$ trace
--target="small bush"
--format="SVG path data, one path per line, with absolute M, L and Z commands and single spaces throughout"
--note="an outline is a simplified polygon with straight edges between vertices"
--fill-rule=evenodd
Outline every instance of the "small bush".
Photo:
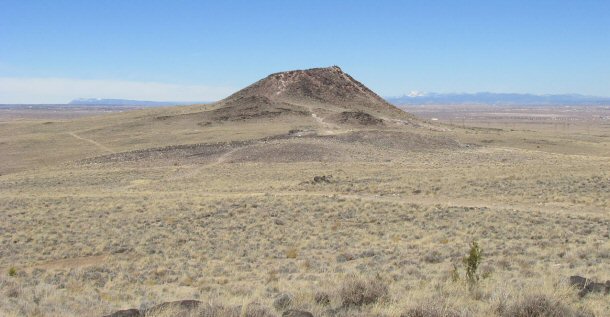
M 443 260 L 443 255 L 439 252 L 435 250 L 433 250 L 424 256 L 424 258 L 425 262 L 430 263 L 441 263 Z
M 345 307 L 357 306 L 361 306 L 374 303 L 380 299 L 388 295 L 388 287 L 379 277 L 371 278 L 364 278 L 356 276 L 349 276 L 343 283 L 340 292 L 340 297 L 342 301 L 342 305 Z
M 6 297 L 11 298 L 18 298 L 21 293 L 20 289 L 18 287 L 14 286 L 12 287 L 8 287 L 5 291 L 5 293 Z
M 248 305 L 247 304 L 245 311 L 241 316 L 248 317 L 274 317 L 276 316 L 272 311 L 271 309 L 265 306 L 256 303 L 252 303 Z
M 8 271 L 8 275 L 12 277 L 15 277 L 17 275 L 17 271 L 15 267 L 10 267 Z
M 205 305 L 198 310 L 199 316 L 217 316 L 236 317 L 241 316 L 242 307 L 238 306 L 231 307 L 215 304 L 211 305 Z
M 478 282 L 479 276 L 477 271 L 482 259 L 482 250 L 476 241 L 472 241 L 469 255 L 463 259 L 465 265 L 466 273 L 466 278 L 470 284 L 474 284 Z
M 322 306 L 326 306 L 330 304 L 330 295 L 324 292 L 317 292 L 314 297 L 314 299 L 317 304 Z

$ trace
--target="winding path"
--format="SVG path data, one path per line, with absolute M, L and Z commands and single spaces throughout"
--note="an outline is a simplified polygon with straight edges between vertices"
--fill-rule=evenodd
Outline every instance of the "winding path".
M 88 142 L 103 150 L 104 151 L 114 154 L 116 152 L 100 143 L 94 140 L 82 137 L 71 131 L 72 132 L 68 132 L 68 134 L 75 138 Z

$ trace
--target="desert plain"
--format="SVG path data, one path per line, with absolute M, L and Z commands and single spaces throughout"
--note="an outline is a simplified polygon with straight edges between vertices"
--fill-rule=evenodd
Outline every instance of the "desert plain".
M 408 113 L 399 114 L 336 67 L 295 74 L 274 75 L 254 88 L 216 104 L 144 109 L 108 113 L 70 114 L 70 108 L 48 114 L 32 111 L 17 115 L 0 113 L 0 316 L 101 316 L 132 307 L 142 311 L 164 302 L 189 299 L 205 303 L 191 316 L 281 316 L 292 309 L 323 316 L 610 316 L 610 297 L 602 291 L 581 296 L 568 277 L 578 275 L 602 282 L 610 279 L 610 107 L 564 109 L 552 106 L 510 111 L 485 107 L 427 106 L 404 108 Z M 481 249 L 475 280 L 467 278 L 465 261 L 474 241 Z M 150 312 L 145 316 L 171 316 L 187 312 Z

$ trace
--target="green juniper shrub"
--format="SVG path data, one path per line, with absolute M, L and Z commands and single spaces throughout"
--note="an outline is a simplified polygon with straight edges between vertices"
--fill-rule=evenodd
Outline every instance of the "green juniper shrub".
M 477 271 L 482 259 L 482 250 L 476 241 L 473 241 L 470 248 L 469 255 L 463 259 L 465 265 L 466 271 L 466 279 L 471 285 L 476 284 L 479 280 L 479 275 Z

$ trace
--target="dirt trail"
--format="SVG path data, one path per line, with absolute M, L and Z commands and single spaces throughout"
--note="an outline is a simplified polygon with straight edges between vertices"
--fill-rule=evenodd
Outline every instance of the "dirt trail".
M 296 105 L 307 108 L 311 114 L 311 117 L 324 129 L 322 132 L 327 135 L 331 135 L 336 134 L 341 132 L 340 127 L 334 124 L 327 122 L 314 111 L 314 107 L 310 104 L 304 103 L 295 103 Z
M 317 122 L 325 129 L 323 132 L 324 135 L 333 135 L 341 133 L 348 131 L 349 130 L 340 130 L 340 129 L 337 125 L 326 122 L 323 118 L 319 117 L 317 114 L 312 111 L 311 110 L 312 115 L 311 115 L 313 119 Z
M 311 116 L 321 125 L 325 126 L 326 127 L 328 125 L 323 119 L 318 116 L 317 115 L 317 114 L 312 112 Z
M 217 160 L 205 166 L 207 168 L 215 166 L 223 163 L 227 161 L 231 155 L 237 151 L 238 150 L 243 148 L 245 147 L 238 147 L 232 149 L 218 157 Z
M 214 161 L 210 163 L 204 165 L 191 168 L 184 170 L 184 169 L 177 172 L 172 176 L 167 179 L 167 181 L 171 181 L 175 180 L 182 179 L 192 178 L 197 176 L 201 170 L 210 168 L 225 163 L 230 158 L 232 154 L 239 150 L 245 147 L 236 147 L 226 152 L 221 155 Z
M 72 132 L 68 132 L 68 134 L 75 138 L 88 142 L 103 150 L 112 154 L 116 153 L 116 152 L 109 148 L 101 144 L 94 140 L 82 137 L 76 134 L 75 132 L 71 131 Z

